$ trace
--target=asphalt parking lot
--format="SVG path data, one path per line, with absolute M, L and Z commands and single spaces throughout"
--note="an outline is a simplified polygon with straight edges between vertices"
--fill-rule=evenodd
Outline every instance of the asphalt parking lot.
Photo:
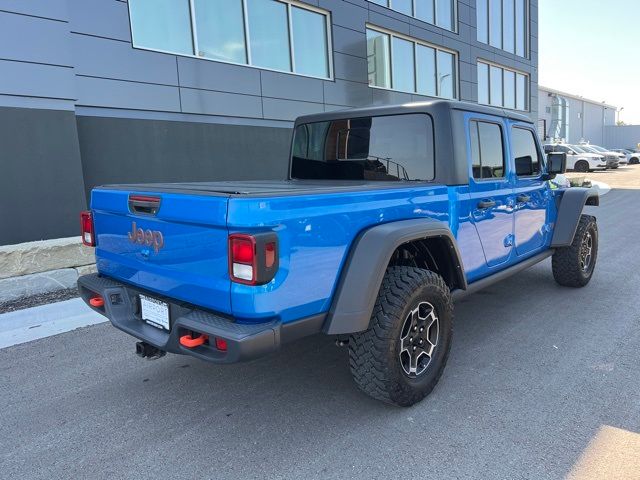
M 500 479 L 615 478 L 640 478 L 640 264 L 637 241 L 640 236 L 640 166 L 628 166 L 613 172 L 593 173 L 589 177 L 610 184 L 612 189 L 592 211 L 599 217 L 600 249 L 595 276 L 586 288 L 575 290 L 555 285 L 548 261 L 456 304 L 454 343 L 446 372 L 430 398 L 409 409 L 392 408 L 376 402 L 358 392 L 349 375 L 346 350 L 335 347 L 331 339 L 320 336 L 285 347 L 280 353 L 251 363 L 220 367 L 173 354 L 152 362 L 136 358 L 133 339 L 104 323 L 0 350 L 0 478 L 465 478 Z

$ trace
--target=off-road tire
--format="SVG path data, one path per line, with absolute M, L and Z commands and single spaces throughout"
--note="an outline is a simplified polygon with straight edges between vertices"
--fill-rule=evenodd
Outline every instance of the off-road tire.
M 574 171 L 578 172 L 585 173 L 589 172 L 589 164 L 587 161 L 581 160 L 576 163 L 574 167 Z
M 596 217 L 582 214 L 571 246 L 558 248 L 552 256 L 552 269 L 554 278 L 557 283 L 563 286 L 572 287 L 582 287 L 588 284 L 593 274 L 597 258 L 598 248 L 598 231 Z M 586 269 L 581 265 L 584 243 L 587 239 L 587 235 L 591 236 L 591 256 L 588 267 Z
M 351 373 L 358 387 L 364 392 L 374 398 L 396 406 L 410 406 L 420 401 L 433 390 L 444 370 L 451 346 L 453 319 L 453 305 L 449 288 L 440 276 L 429 270 L 405 266 L 394 266 L 387 269 L 374 307 L 369 330 L 352 334 L 349 341 L 349 357 Z M 438 321 L 437 342 L 424 371 L 416 377 L 412 377 L 405 373 L 401 360 L 400 340 L 405 322 L 412 311 L 426 302 L 432 306 Z

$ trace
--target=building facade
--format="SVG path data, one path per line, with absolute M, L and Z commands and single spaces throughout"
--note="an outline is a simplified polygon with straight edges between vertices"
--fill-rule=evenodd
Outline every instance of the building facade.
M 577 144 L 583 141 L 602 146 L 608 143 L 608 131 L 615 127 L 617 107 L 603 102 L 599 102 L 549 88 L 540 86 L 538 90 L 539 107 L 538 132 L 542 140 L 547 141 L 563 140 L 571 144 Z M 611 145 L 610 148 L 624 148 Z
M 0 0 L 0 134 L 4 174 L 0 178 L 0 245 L 77 234 L 78 211 L 86 207 L 88 193 L 93 186 L 106 183 L 276 178 L 286 177 L 291 122 L 298 115 L 352 107 L 426 100 L 439 97 L 484 103 L 521 111 L 537 119 L 537 0 L 128 0 Z

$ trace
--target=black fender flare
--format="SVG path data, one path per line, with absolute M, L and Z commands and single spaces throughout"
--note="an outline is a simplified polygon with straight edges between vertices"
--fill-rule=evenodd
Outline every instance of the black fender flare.
M 466 289 L 467 284 L 460 253 L 454 236 L 447 224 L 433 219 L 425 218 L 391 222 L 375 226 L 364 231 L 354 241 L 342 271 L 329 313 L 323 327 L 323 332 L 327 334 L 348 334 L 365 330 L 369 327 L 370 320 L 381 283 L 392 255 L 399 246 L 414 240 L 438 237 L 445 239 L 449 245 L 449 250 L 456 269 L 456 281 L 458 288 Z
M 567 189 L 563 194 L 561 198 L 554 230 L 551 246 L 553 248 L 570 246 L 573 241 L 581 215 L 585 205 L 599 206 L 599 194 L 597 190 L 592 188 L 573 187 Z

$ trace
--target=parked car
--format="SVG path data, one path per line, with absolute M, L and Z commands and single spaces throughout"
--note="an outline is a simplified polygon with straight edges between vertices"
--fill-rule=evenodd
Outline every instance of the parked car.
M 640 163 L 640 153 L 636 151 L 629 149 L 614 149 L 612 151 L 625 155 L 628 163 L 631 164 L 636 164 Z
M 347 345 L 351 373 L 360 390 L 377 399 L 398 406 L 414 405 L 432 391 L 443 371 L 452 345 L 453 301 L 551 257 L 552 274 L 559 285 L 583 288 L 593 276 L 598 250 L 598 229 L 595 216 L 583 214 L 583 206 L 600 204 L 597 190 L 582 188 L 551 188 L 549 180 L 565 171 L 566 154 L 549 153 L 545 163 L 534 124 L 528 116 L 474 104 L 443 100 L 429 102 L 328 112 L 300 117 L 295 121 L 288 180 L 272 181 L 173 183 L 98 186 L 91 192 L 91 211 L 81 213 L 83 243 L 95 247 L 98 273 L 79 277 L 80 295 L 93 310 L 109 318 L 114 326 L 141 340 L 135 345 L 138 356 L 156 358 L 169 351 L 220 364 L 256 358 L 277 350 L 283 344 L 314 334 L 332 334 L 340 345 Z
M 615 152 L 608 151 L 605 149 L 601 149 L 602 147 L 595 148 L 596 146 L 588 144 L 581 144 L 577 146 L 587 152 L 604 155 L 606 159 L 607 163 L 607 168 L 618 169 L 620 162 L 620 157 L 621 155 Z
M 556 152 L 567 153 L 567 169 L 579 172 L 587 172 L 598 169 L 607 169 L 607 164 L 603 155 L 587 152 L 576 146 L 565 144 L 545 144 L 544 149 L 545 153 Z

